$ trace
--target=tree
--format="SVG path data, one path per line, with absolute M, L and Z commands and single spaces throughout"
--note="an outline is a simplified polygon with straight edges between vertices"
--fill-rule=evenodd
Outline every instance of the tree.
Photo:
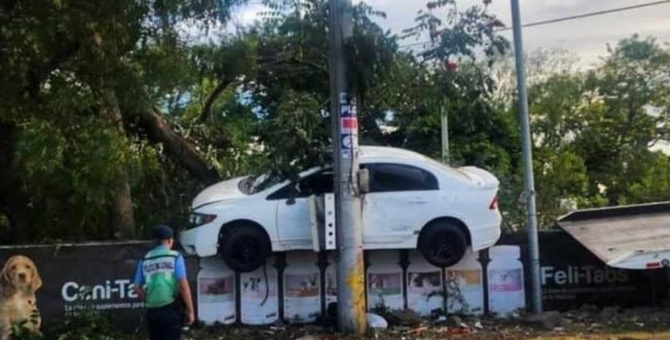
M 666 187 L 664 172 L 660 170 L 668 156 L 649 150 L 656 142 L 667 139 L 667 116 L 669 85 L 667 74 L 670 59 L 668 52 L 657 45 L 654 39 L 641 39 L 635 35 L 631 38 L 622 40 L 615 48 L 609 48 L 610 55 L 595 69 L 585 73 L 559 71 L 545 76 L 531 86 L 529 93 L 534 143 L 535 168 L 538 196 L 538 211 L 543 220 L 549 222 L 558 215 L 566 212 L 559 202 L 564 199 L 573 200 L 583 207 L 646 202 L 667 198 L 657 188 Z M 653 189 L 649 182 L 655 175 L 656 185 Z
M 137 140 L 147 140 L 164 149 L 174 160 L 206 184 L 216 181 L 219 177 L 194 146 L 174 131 L 158 107 L 162 98 L 181 83 L 188 71 L 188 49 L 177 33 L 177 23 L 192 20 L 208 25 L 228 18 L 230 8 L 236 1 L 201 1 L 169 0 L 150 2 L 123 1 L 107 2 L 58 1 L 46 4 L 38 1 L 4 1 L 0 9 L 0 33 L 4 45 L 0 53 L 3 69 L 0 81 L 3 90 L 0 99 L 6 104 L 0 110 L 0 120 L 4 129 L 10 132 L 1 136 L 7 164 L 3 162 L 3 173 L 14 174 L 3 178 L 1 203 L 13 229 L 14 240 L 24 242 L 30 234 L 37 235 L 52 222 L 60 224 L 74 214 L 69 225 L 98 224 L 112 227 L 97 231 L 98 236 L 134 237 L 135 233 L 130 169 Z M 88 213 L 68 214 L 66 208 L 76 208 L 81 206 L 97 215 L 93 221 Z M 76 235 L 75 231 L 68 231 L 64 235 Z
M 328 54 L 328 3 L 322 0 L 269 2 L 271 9 L 251 30 L 251 34 L 257 39 L 258 67 L 257 77 L 248 81 L 246 88 L 250 91 L 252 102 L 262 116 L 258 131 L 258 142 L 264 146 L 264 162 L 260 164 L 258 172 L 270 171 L 271 175 L 287 178 L 295 176 L 298 170 L 331 162 L 332 151 L 330 114 L 327 110 L 330 92 Z M 397 45 L 394 37 L 374 23 L 371 17 L 385 15 L 362 3 L 352 7 L 353 29 L 353 39 L 348 42 L 349 78 L 351 91 L 356 94 L 361 133 L 378 137 L 382 135 L 377 119 L 384 114 L 375 105 L 374 93 L 381 78 L 385 77 L 388 69 L 397 53 Z
M 653 38 L 641 39 L 636 34 L 631 38 L 621 40 L 615 48 L 609 48 L 610 55 L 606 58 L 602 67 L 590 73 L 586 81 L 586 90 L 590 95 L 591 105 L 583 111 L 582 121 L 575 139 L 575 144 L 585 161 L 586 166 L 591 174 L 593 191 L 598 184 L 605 186 L 609 204 L 614 205 L 629 202 L 631 184 L 639 180 L 646 168 L 645 160 L 653 159 L 649 148 L 659 141 L 668 139 L 668 112 L 670 100 L 670 78 L 667 73 L 670 62 L 670 51 L 661 48 Z
M 400 89 L 396 90 L 403 103 L 393 108 L 393 118 L 390 123 L 396 130 L 390 134 L 391 144 L 412 149 L 436 158 L 441 154 L 440 127 L 440 117 L 442 109 L 446 111 L 449 121 L 449 136 L 452 165 L 475 165 L 492 171 L 501 181 L 501 207 L 508 219 L 515 222 L 520 214 L 517 202 L 521 182 L 520 141 L 517 119 L 509 109 L 495 98 L 498 88 L 498 81 L 491 76 L 490 68 L 500 57 L 508 54 L 510 44 L 494 30 L 505 25 L 488 10 L 488 0 L 459 12 L 455 1 L 432 1 L 427 4 L 428 11 L 419 11 L 416 26 L 405 30 L 406 37 L 429 35 L 431 41 L 427 48 L 412 55 L 414 59 L 409 65 Z
M 230 8 L 243 0 L 174 0 L 139 2 L 128 0 L 113 2 L 57 1 L 46 4 L 31 0 L 0 3 L 0 89 L 0 228 L 2 241 L 24 242 L 57 238 L 80 239 L 126 238 L 141 234 L 147 224 L 181 217 L 198 191 L 222 178 L 267 171 L 280 178 L 292 178 L 301 168 L 330 163 L 331 145 L 328 68 L 327 0 L 265 0 L 269 10 L 261 20 L 232 34 L 224 33 L 209 41 L 188 40 L 180 29 L 187 23 L 204 32 L 227 20 Z M 400 37 L 383 30 L 374 20 L 385 15 L 362 3 L 353 7 L 354 33 L 348 47 L 350 89 L 356 94 L 362 143 L 405 147 L 433 157 L 440 156 L 440 112 L 443 107 L 449 115 L 452 165 L 475 165 L 491 170 L 502 180 L 500 200 L 505 219 L 515 226 L 523 221 L 523 209 L 517 201 L 523 188 L 519 128 L 513 92 L 513 67 L 500 58 L 509 58 L 509 43 L 495 32 L 503 23 L 487 11 L 488 2 L 459 11 L 454 0 L 438 0 L 419 13 L 416 26 L 404 31 L 404 36 L 430 36 L 428 47 L 417 52 L 399 50 Z M 649 150 L 655 143 L 666 140 L 669 103 L 669 52 L 654 40 L 635 37 L 621 41 L 597 69 L 584 73 L 573 70 L 566 56 L 542 52 L 529 57 L 529 91 L 538 196 L 538 213 L 546 224 L 563 211 L 560 199 L 574 199 L 583 207 L 667 199 L 667 156 Z

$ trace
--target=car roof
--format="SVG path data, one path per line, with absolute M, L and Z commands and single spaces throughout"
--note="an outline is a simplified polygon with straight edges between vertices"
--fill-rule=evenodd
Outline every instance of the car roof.
M 458 169 L 448 165 L 439 162 L 429 157 L 414 151 L 394 147 L 362 145 L 363 146 L 359 146 L 359 160 L 364 161 L 370 159 L 397 159 L 428 163 L 438 168 L 462 179 L 469 179 L 469 177 Z
M 421 161 L 425 161 L 427 157 L 416 152 L 405 149 L 396 148 L 394 147 L 380 146 L 360 145 L 359 148 L 359 156 L 361 160 L 369 159 L 374 158 L 392 158 L 410 160 Z

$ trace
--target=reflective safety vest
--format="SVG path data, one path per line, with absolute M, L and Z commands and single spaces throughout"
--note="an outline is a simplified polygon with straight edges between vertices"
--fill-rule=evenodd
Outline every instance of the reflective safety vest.
M 161 307 L 170 304 L 175 300 L 177 293 L 177 282 L 174 276 L 176 261 L 180 254 L 176 251 L 170 250 L 166 248 L 159 247 L 147 253 L 143 260 L 142 268 L 145 279 L 145 289 L 146 293 L 145 304 L 147 308 L 152 308 Z

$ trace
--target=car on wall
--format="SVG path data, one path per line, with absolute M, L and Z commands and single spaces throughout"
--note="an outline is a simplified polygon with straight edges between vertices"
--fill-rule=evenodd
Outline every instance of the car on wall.
M 428 262 L 439 267 L 448 267 L 460 261 L 469 247 L 476 251 L 493 246 L 500 237 L 501 214 L 498 209 L 499 180 L 488 171 L 472 166 L 454 168 L 412 151 L 392 147 L 360 146 L 359 151 L 360 167 L 369 170 L 369 190 L 362 198 L 363 238 L 364 249 L 417 249 Z M 253 271 L 265 263 L 266 259 L 272 252 L 313 249 L 312 243 L 309 196 L 333 193 L 333 169 L 328 167 L 317 167 L 303 171 L 296 182 L 276 180 L 264 175 L 258 177 L 246 176 L 223 181 L 206 188 L 193 199 L 189 228 L 179 233 L 179 242 L 187 254 L 203 257 L 219 255 L 228 267 L 239 272 Z

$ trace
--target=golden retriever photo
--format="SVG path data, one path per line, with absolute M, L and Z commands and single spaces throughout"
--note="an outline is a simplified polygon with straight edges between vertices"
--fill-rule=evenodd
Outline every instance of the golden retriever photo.
M 37 334 L 40 334 L 41 318 L 37 306 L 35 293 L 42 285 L 42 281 L 34 263 L 30 258 L 21 255 L 17 255 L 9 258 L 4 265 L 0 275 L 0 339 L 4 340 L 8 339 L 12 332 L 12 327 L 23 323 L 23 327 Z

